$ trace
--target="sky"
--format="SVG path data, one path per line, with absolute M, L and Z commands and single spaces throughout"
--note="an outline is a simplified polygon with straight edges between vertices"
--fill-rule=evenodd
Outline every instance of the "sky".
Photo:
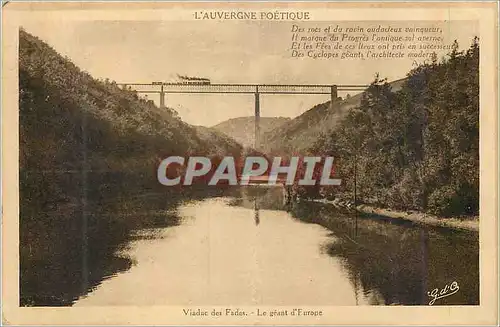
M 96 78 L 108 78 L 119 83 L 149 83 L 155 81 L 174 81 L 176 74 L 207 77 L 214 83 L 323 84 L 369 84 L 377 73 L 389 80 L 402 79 L 415 63 L 413 59 L 392 60 L 388 59 L 373 60 L 353 59 L 344 60 L 330 59 L 292 58 L 290 52 L 292 22 L 251 21 L 69 21 L 45 19 L 41 21 L 26 22 L 23 26 L 27 32 L 37 36 L 56 49 L 59 53 L 68 57 L 78 66 Z M 212 126 L 227 119 L 254 115 L 254 95 L 223 95 L 211 94 L 195 95 L 167 94 L 166 105 L 176 110 L 184 121 L 194 125 Z M 261 95 L 261 116 L 270 117 L 277 116 L 296 117 L 319 103 L 330 101 L 329 95 Z M 393 22 L 399 26 L 439 26 L 443 28 L 446 43 L 457 39 L 462 48 L 467 48 L 474 36 L 478 34 L 479 27 L 471 22 Z M 301 26 L 326 26 L 333 22 L 302 22 Z M 379 24 L 376 22 L 355 22 L 364 26 Z M 159 96 L 149 94 L 149 98 L 159 104 Z M 352 26 L 353 22 L 337 22 L 341 26 Z

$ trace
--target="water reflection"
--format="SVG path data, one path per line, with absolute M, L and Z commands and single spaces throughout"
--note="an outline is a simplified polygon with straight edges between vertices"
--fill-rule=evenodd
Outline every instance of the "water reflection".
M 254 209 L 255 225 L 258 226 L 260 222 L 260 210 L 257 198 L 254 198 Z
M 460 291 L 452 296 L 438 300 L 434 305 L 479 304 L 479 242 L 477 233 L 439 228 L 417 226 L 407 221 L 395 221 L 372 215 L 359 217 L 353 214 L 339 211 L 327 204 L 304 202 L 288 206 L 281 201 L 279 192 L 272 189 L 257 189 L 250 191 L 252 195 L 260 192 L 259 203 L 260 208 L 272 210 L 287 210 L 292 217 L 306 223 L 321 225 L 331 231 L 330 238 L 323 246 L 326 252 L 334 258 L 341 258 L 345 270 L 348 274 L 356 294 L 361 291 L 363 295 L 370 298 L 370 304 L 403 304 L 407 305 L 428 304 L 431 299 L 427 292 L 435 288 L 441 288 L 455 281 L 460 285 Z M 232 202 L 232 205 L 248 206 L 243 193 L 242 199 Z
M 287 203 L 280 188 L 255 187 L 173 194 L 155 191 L 128 192 L 126 186 L 119 191 L 108 189 L 105 197 L 99 192 L 89 192 L 86 206 L 57 203 L 56 209 L 25 204 L 21 207 L 24 219 L 21 231 L 21 295 L 23 304 L 46 305 L 75 305 L 234 304 L 255 304 L 286 305 L 307 303 L 311 305 L 356 305 L 427 304 L 430 300 L 427 292 L 457 281 L 461 290 L 452 296 L 438 300 L 435 304 L 479 304 L 479 250 L 477 233 L 419 227 L 407 222 L 394 222 L 377 217 L 357 216 L 336 210 L 330 205 L 306 202 Z M 102 180 L 90 185 L 106 185 Z M 79 188 L 73 179 L 63 183 L 73 183 Z M 70 219 L 75 216 L 87 219 Z
M 179 204 L 219 195 L 225 192 L 230 195 L 232 191 L 215 189 L 207 190 L 186 189 L 181 192 L 166 192 L 164 188 L 154 189 L 144 185 L 141 176 L 128 176 L 116 173 L 108 174 L 88 174 L 84 180 L 80 174 L 37 173 L 20 171 L 20 306 L 71 306 L 80 296 L 92 291 L 104 281 L 134 266 L 136 260 L 128 254 L 127 249 L 132 241 L 139 239 L 154 239 L 161 236 L 163 229 L 178 225 L 180 218 L 175 210 Z
M 104 282 L 93 292 L 76 302 L 76 306 L 127 305 L 228 305 L 299 305 L 305 303 L 309 305 L 356 305 L 356 298 L 348 277 L 343 268 L 341 260 L 331 257 L 321 249 L 321 245 L 330 239 L 329 232 L 320 226 L 291 219 L 287 211 L 256 209 L 253 196 L 239 198 L 248 208 L 236 205 L 229 205 L 230 199 L 226 197 L 205 200 L 195 203 L 180 206 L 178 212 L 183 219 L 181 225 L 163 230 L 163 238 L 154 240 L 140 240 L 132 244 L 128 253 L 138 261 L 137 265 L 113 278 Z M 358 303 L 367 305 L 368 299 L 359 293 Z M 255 227 L 255 215 L 258 211 L 261 223 Z
M 302 221 L 321 225 L 331 230 L 336 239 L 326 245 L 327 252 L 334 257 L 343 258 L 344 266 L 352 281 L 359 281 L 364 294 L 374 291 L 380 293 L 381 298 L 373 297 L 371 304 L 427 304 L 430 300 L 427 292 L 435 288 L 441 288 L 455 280 L 460 286 L 460 292 L 450 297 L 441 299 L 437 304 L 479 304 L 479 261 L 478 234 L 442 229 L 418 227 L 406 222 L 397 224 L 371 219 L 371 217 L 363 217 L 353 220 L 352 216 L 332 211 L 329 205 L 316 204 L 302 204 L 293 208 L 293 216 Z

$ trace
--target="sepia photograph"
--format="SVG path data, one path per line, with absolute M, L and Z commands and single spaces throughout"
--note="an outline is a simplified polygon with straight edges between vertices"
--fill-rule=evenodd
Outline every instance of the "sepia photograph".
M 497 85 L 497 7 L 493 3 L 431 6 L 327 6 L 246 4 L 149 4 L 154 8 L 118 4 L 19 4 L 5 5 L 3 18 L 9 37 L 4 43 L 2 117 L 3 176 L 2 261 L 4 268 L 2 298 L 18 309 L 34 315 L 12 318 L 4 311 L 4 324 L 40 323 L 145 324 L 298 324 L 371 323 L 355 316 L 366 310 L 384 316 L 379 306 L 419 311 L 421 322 L 459 323 L 448 310 L 459 310 L 474 323 L 498 324 L 497 308 Z M 393 321 L 373 318 L 373 322 L 409 323 L 411 313 Z M 431 306 L 438 309 L 435 320 L 426 315 Z M 398 15 L 417 8 L 413 17 Z M 49 312 L 45 319 L 35 313 Z

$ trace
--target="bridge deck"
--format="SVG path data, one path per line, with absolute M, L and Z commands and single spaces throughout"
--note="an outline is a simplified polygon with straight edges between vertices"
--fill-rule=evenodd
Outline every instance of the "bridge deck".
M 337 90 L 344 90 L 348 91 L 357 90 L 365 90 L 369 85 L 332 85 L 318 84 L 302 85 L 292 84 L 288 85 L 268 84 L 191 84 L 171 83 L 157 84 L 135 83 L 125 84 L 127 83 L 120 83 L 119 86 L 124 87 L 129 87 L 138 92 L 143 93 L 232 93 L 236 93 L 251 94 L 255 93 L 268 94 L 331 94 L 334 87 Z

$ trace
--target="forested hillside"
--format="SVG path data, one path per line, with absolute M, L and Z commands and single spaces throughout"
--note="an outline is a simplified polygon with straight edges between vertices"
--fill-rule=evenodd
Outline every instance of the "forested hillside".
M 358 93 L 336 102 L 332 106 L 330 101 L 315 106 L 299 116 L 275 128 L 268 131 L 263 131 L 261 142 L 261 150 L 268 153 L 284 154 L 305 152 L 316 140 L 324 134 L 337 127 L 339 122 L 348 114 L 351 109 L 357 107 L 360 103 L 362 94 Z M 391 82 L 393 90 L 399 90 L 405 79 Z
M 411 70 L 400 91 L 394 91 L 386 81 L 377 77 L 362 97 L 360 105 L 342 120 L 337 129 L 322 137 L 310 150 L 315 153 L 332 154 L 337 158 L 338 172 L 344 183 L 341 194 L 352 198 L 354 187 L 354 176 L 356 176 L 358 201 L 392 208 L 421 210 L 444 216 L 466 215 L 478 215 L 479 206 L 479 42 L 475 38 L 469 50 L 459 51 L 456 42 L 452 52 L 440 61 L 436 59 Z M 333 188 L 330 192 L 339 192 Z
M 212 128 L 207 127 L 203 126 L 194 126 L 198 136 L 205 142 L 209 143 L 211 147 L 209 154 L 214 154 L 221 155 L 225 154 L 230 155 L 237 157 L 243 153 L 243 145 L 236 140 L 212 127 Z
M 230 119 L 213 126 L 213 128 L 231 137 L 239 143 L 247 147 L 254 147 L 255 131 L 255 116 L 249 117 L 241 117 Z M 290 118 L 282 117 L 260 117 L 259 126 L 262 134 L 273 130 L 290 121 Z
M 75 66 L 69 59 L 61 57 L 56 51 L 37 38 L 21 30 L 20 35 L 19 59 L 20 95 L 20 169 L 41 169 L 45 170 L 81 168 L 84 163 L 89 170 L 114 170 L 139 171 L 153 167 L 158 156 L 164 153 L 179 154 L 193 153 L 210 154 L 239 151 L 240 146 L 233 142 L 219 144 L 200 138 L 195 128 L 181 121 L 172 109 L 159 109 L 153 102 L 139 98 L 135 92 L 122 90 L 113 82 L 96 80 Z
M 156 178 L 156 168 L 161 159 L 168 155 L 240 155 L 242 146 L 213 130 L 196 128 L 181 121 L 174 110 L 157 108 L 153 102 L 141 98 L 133 91 L 120 89 L 114 82 L 95 80 L 38 38 L 20 29 L 19 48 L 19 81 L 20 245 L 20 267 L 21 305 L 69 305 L 81 295 L 86 293 L 104 278 L 117 271 L 129 268 L 132 264 L 130 259 L 115 256 L 115 251 L 129 239 L 133 230 L 171 226 L 176 224 L 176 216 L 168 211 L 169 207 L 193 195 L 195 190 L 183 190 L 161 187 Z M 158 209 L 153 213 L 143 210 L 146 199 Z M 153 190 L 159 193 L 152 199 L 147 197 Z

